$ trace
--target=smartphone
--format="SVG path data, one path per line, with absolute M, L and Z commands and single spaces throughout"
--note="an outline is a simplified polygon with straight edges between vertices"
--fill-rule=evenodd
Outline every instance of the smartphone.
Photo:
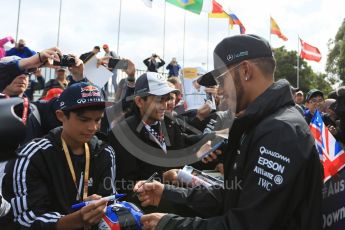
M 54 67 L 55 66 L 70 67 L 71 67 L 76 65 L 76 61 L 74 57 L 70 55 L 62 55 L 62 57 L 59 53 L 58 55 L 60 59 L 60 62 L 56 61 L 53 62 Z
M 217 143 L 208 151 L 201 155 L 200 159 L 202 159 L 206 157 L 216 150 L 224 143 L 226 142 L 223 140 Z
M 108 64 L 108 68 L 118 69 L 122 69 L 126 70 L 128 67 L 128 61 L 126 60 L 120 59 L 110 58 Z

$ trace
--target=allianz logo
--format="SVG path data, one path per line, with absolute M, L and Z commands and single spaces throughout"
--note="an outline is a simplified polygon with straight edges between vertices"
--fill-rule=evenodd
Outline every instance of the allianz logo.
M 263 154 L 269 155 L 273 157 L 281 160 L 285 162 L 290 163 L 290 158 L 289 158 L 278 153 L 270 150 L 266 148 L 263 146 L 262 145 L 259 149 L 261 155 L 265 155 Z

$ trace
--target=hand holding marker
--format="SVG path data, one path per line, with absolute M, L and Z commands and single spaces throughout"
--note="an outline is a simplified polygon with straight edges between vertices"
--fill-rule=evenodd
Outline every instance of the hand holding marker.
M 155 176 L 156 176 L 159 174 L 156 172 L 150 176 L 145 182 L 144 180 L 144 184 L 143 182 L 138 188 L 137 191 L 134 192 L 132 196 L 133 197 L 137 196 L 139 193 L 137 192 L 139 188 L 143 186 L 145 184 L 153 181 Z

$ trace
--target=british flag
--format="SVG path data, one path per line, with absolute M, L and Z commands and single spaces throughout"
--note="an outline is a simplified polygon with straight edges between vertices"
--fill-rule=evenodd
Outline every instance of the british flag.
M 319 153 L 320 159 L 323 164 L 324 170 L 324 183 L 342 169 L 345 165 L 345 153 L 340 144 L 333 136 L 325 125 L 322 119 L 320 112 L 316 111 L 310 124 L 310 128 L 311 132 L 315 139 L 315 144 L 317 149 Z

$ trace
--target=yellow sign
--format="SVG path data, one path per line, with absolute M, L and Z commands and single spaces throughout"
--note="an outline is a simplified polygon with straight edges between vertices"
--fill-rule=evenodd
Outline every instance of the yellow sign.
M 198 77 L 198 72 L 197 68 L 184 68 L 182 71 L 183 77 L 186 78 L 193 79 Z

